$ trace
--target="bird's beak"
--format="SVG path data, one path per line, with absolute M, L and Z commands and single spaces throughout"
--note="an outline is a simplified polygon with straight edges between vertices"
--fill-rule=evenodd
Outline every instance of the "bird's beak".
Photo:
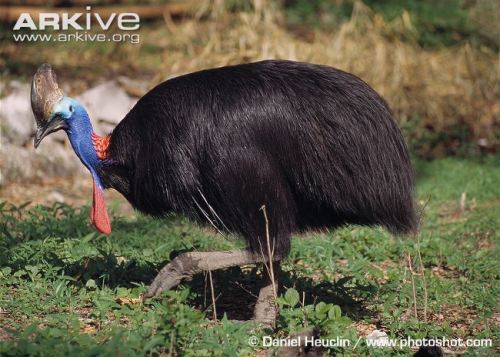
M 34 143 L 35 149 L 39 145 L 42 139 L 49 134 L 58 130 L 65 128 L 66 125 L 60 116 L 53 116 L 53 108 L 63 97 L 63 92 L 58 88 L 57 77 L 49 64 L 42 64 L 38 69 L 33 78 L 31 89 L 31 104 L 37 127 L 37 131 L 35 135 Z
M 60 116 L 56 115 L 43 126 L 38 128 L 35 134 L 34 141 L 34 147 L 37 148 L 41 142 L 43 138 L 50 134 L 59 130 L 68 128 L 66 123 L 64 119 Z

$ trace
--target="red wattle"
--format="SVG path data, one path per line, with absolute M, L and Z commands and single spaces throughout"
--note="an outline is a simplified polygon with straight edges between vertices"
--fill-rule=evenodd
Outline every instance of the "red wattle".
M 111 234 L 111 227 L 109 218 L 107 212 L 102 190 L 98 188 L 95 182 L 93 182 L 93 201 L 90 216 L 92 222 L 98 231 L 105 234 Z

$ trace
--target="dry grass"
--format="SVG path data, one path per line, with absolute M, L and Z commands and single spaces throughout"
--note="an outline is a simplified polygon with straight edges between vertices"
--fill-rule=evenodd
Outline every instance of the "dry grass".
M 371 85 L 386 98 L 400 123 L 407 128 L 413 141 L 425 140 L 425 136 L 439 133 L 444 134 L 440 141 L 448 147 L 435 145 L 431 142 L 420 147 L 424 154 L 436 154 L 455 151 L 464 139 L 479 142 L 483 147 L 493 149 L 497 144 L 500 119 L 500 57 L 488 49 L 476 49 L 467 44 L 458 47 L 424 50 L 417 45 L 399 40 L 393 33 L 412 32 L 412 22 L 406 13 L 391 23 L 386 22 L 361 3 L 356 3 L 351 20 L 343 24 L 334 32 L 313 31 L 302 36 L 292 33 L 283 26 L 284 21 L 279 8 L 263 0 L 254 0 L 254 12 L 230 13 L 224 10 L 224 2 L 217 0 L 200 6 L 194 17 L 177 23 L 167 16 L 165 22 L 168 44 L 163 53 L 162 70 L 155 80 L 159 81 L 172 73 L 182 73 L 204 68 L 272 58 L 290 59 L 330 65 L 358 75 Z
M 299 34 L 286 28 L 282 9 L 273 1 L 253 0 L 253 10 L 249 12 L 230 12 L 223 0 L 206 0 L 198 3 L 191 16 L 175 20 L 165 14 L 163 24 L 143 27 L 142 42 L 138 45 L 118 45 L 110 51 L 83 51 L 80 56 L 71 56 L 72 65 L 87 67 L 96 63 L 105 63 L 109 67 L 108 74 L 146 72 L 152 86 L 172 75 L 212 67 L 273 58 L 289 59 L 330 65 L 358 75 L 384 96 L 407 132 L 410 142 L 417 142 L 416 149 L 422 154 L 455 153 L 464 142 L 473 143 L 475 147 L 490 150 L 498 149 L 498 141 L 500 118 L 500 56 L 489 48 L 478 48 L 465 44 L 461 46 L 432 49 L 423 49 L 416 44 L 401 40 L 399 34 L 415 31 L 407 13 L 388 23 L 360 2 L 356 3 L 350 20 L 331 32 L 310 29 Z M 40 56 L 45 56 L 56 65 L 68 66 L 67 52 L 47 53 L 44 48 L 41 55 L 35 53 L 28 59 L 38 61 Z M 27 56 L 27 50 L 11 49 L 9 55 Z M 156 48 L 153 55 L 146 54 L 151 47 Z

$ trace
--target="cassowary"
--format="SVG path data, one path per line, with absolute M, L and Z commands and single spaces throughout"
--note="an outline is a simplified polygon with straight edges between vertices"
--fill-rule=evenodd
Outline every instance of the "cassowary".
M 150 286 L 146 297 L 155 296 L 199 272 L 252 263 L 271 263 L 272 269 L 264 270 L 262 286 L 254 312 L 255 319 L 269 324 L 273 323 L 276 313 L 273 300 L 280 260 L 289 252 L 291 234 L 319 228 L 333 228 L 348 224 L 380 225 L 399 235 L 417 230 L 414 200 L 414 176 L 405 142 L 386 102 L 370 87 L 356 76 L 327 66 L 279 60 L 258 62 L 205 70 L 173 78 L 158 85 L 141 98 L 109 136 L 101 137 L 94 132 L 87 112 L 78 101 L 62 94 L 51 66 L 44 64 L 37 70 L 32 83 L 32 106 L 38 129 L 33 142 L 36 148 L 45 136 L 60 129 L 65 130 L 76 154 L 91 173 L 94 185 L 91 220 L 100 232 L 110 233 L 111 229 L 102 189 L 115 188 L 139 211 L 159 217 L 173 211 L 243 237 L 248 245 L 248 249 L 217 252 L 188 252 L 177 257 L 161 270 Z

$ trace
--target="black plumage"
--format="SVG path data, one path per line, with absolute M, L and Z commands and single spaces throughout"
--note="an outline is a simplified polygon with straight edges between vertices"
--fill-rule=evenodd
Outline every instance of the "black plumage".
M 108 152 L 109 158 L 98 173 L 107 188 L 114 188 L 123 194 L 135 208 L 150 215 L 162 216 L 170 212 L 176 212 L 206 223 L 209 219 L 222 230 L 227 229 L 242 236 L 252 250 L 259 251 L 265 244 L 265 225 L 263 205 L 268 216 L 269 230 L 276 254 L 283 256 L 290 250 L 290 234 L 313 228 L 329 227 L 333 228 L 346 224 L 381 225 L 396 233 L 407 233 L 417 229 L 413 194 L 414 176 L 404 139 L 385 101 L 362 80 L 353 75 L 330 67 L 289 61 L 263 61 L 252 63 L 206 70 L 170 79 L 154 88 L 142 98 L 112 132 Z

